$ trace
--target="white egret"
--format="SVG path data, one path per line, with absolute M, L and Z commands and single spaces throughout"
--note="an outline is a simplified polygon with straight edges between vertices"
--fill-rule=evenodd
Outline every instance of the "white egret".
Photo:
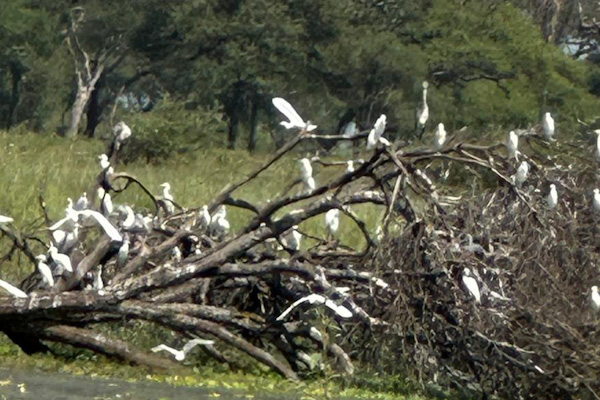
M 206 228 L 207 227 L 210 225 L 211 219 L 210 213 L 209 213 L 207 205 L 205 205 L 202 207 L 201 218 L 201 222 L 202 226 Z
M 376 121 L 374 127 L 370 132 L 367 139 L 367 150 L 370 150 L 376 147 L 377 143 L 381 141 L 381 137 L 384 132 L 387 122 L 387 118 L 385 114 L 382 114 Z M 389 145 L 389 142 L 385 141 L 385 142 Z
M 60 230 L 59 229 L 52 231 L 52 236 L 60 252 L 67 253 L 76 245 L 78 241 L 79 230 L 79 226 L 76 222 L 73 228 L 71 231 Z
M 446 131 L 443 123 L 439 123 L 437 127 L 435 132 L 434 143 L 434 147 L 435 151 L 437 151 L 441 150 L 446 140 Z
M 309 132 L 317 128 L 317 126 L 309 123 L 310 121 L 305 122 L 299 115 L 289 102 L 282 98 L 277 97 L 272 99 L 273 105 L 290 121 L 282 121 L 280 124 L 284 126 L 286 129 L 297 128 Z
M 600 212 L 600 190 L 596 188 L 596 189 L 593 190 L 594 195 L 593 196 L 593 207 L 596 212 Z
M 101 200 L 101 204 L 100 208 L 103 214 L 107 216 L 113 213 L 114 209 L 114 207 L 112 201 L 111 195 L 107 192 L 101 187 L 99 187 L 97 191 L 97 195 L 100 200 Z
M 476 279 L 471 276 L 471 272 L 469 268 L 464 268 L 462 276 L 462 280 L 463 284 L 467 290 L 477 303 L 481 303 L 481 297 L 478 285 Z
M 598 288 L 595 284 L 591 289 L 591 300 L 592 306 L 595 311 L 599 311 L 600 309 L 600 293 L 598 292 Z
M 474 243 L 473 238 L 471 234 L 466 234 L 467 241 L 468 241 L 467 245 L 464 246 L 464 249 L 470 252 L 478 254 L 485 254 L 485 252 L 484 248 L 480 244 Z
M 518 136 L 514 131 L 510 131 L 509 134 L 507 144 L 506 143 L 509 158 L 513 158 L 513 157 L 518 161 L 517 155 L 518 151 L 518 144 L 519 140 Z
M 330 210 L 325 214 L 325 219 L 328 231 L 331 236 L 335 236 L 338 230 L 339 226 L 339 209 L 335 208 Z
M 45 283 L 51 288 L 54 286 L 54 281 L 52 273 L 50 267 L 46 264 L 47 258 L 45 254 L 41 254 L 36 257 L 37 261 L 38 259 L 37 267 Z
M 543 124 L 544 136 L 547 141 L 552 141 L 555 130 L 555 124 L 554 120 L 549 112 L 545 112 L 543 119 Z
M 198 338 L 188 341 L 181 350 L 174 349 L 164 344 L 161 344 L 151 349 L 152 352 L 166 351 L 174 355 L 177 361 L 183 361 L 188 353 L 195 347 L 198 345 L 206 346 L 215 344 L 213 340 L 200 339 Z
M 310 294 L 310 295 L 303 297 L 296 301 L 283 312 L 276 320 L 279 321 L 283 320 L 294 308 L 303 303 L 307 302 L 312 305 L 312 304 L 316 304 L 320 305 L 325 304 L 329 308 L 334 311 L 337 315 L 343 318 L 351 318 L 353 314 L 349 309 L 342 305 L 338 305 L 331 300 L 321 295 L 317 294 Z
M 16 287 L 2 280 L 0 280 L 0 287 L 7 291 L 13 296 L 19 298 L 28 298 L 28 295 L 24 292 Z
M 95 275 L 92 287 L 95 290 L 103 290 L 104 288 L 104 283 L 102 277 L 102 265 L 98 265 L 98 270 Z
M 211 219 L 214 220 L 215 220 L 218 218 L 226 218 L 227 214 L 226 206 L 224 205 L 220 205 L 217 209 L 213 215 Z
M 221 215 L 216 216 L 218 217 L 213 217 L 211 224 L 211 227 L 214 235 L 219 236 L 223 236 L 227 234 L 229 232 L 230 228 L 230 224 L 228 220 L 224 217 Z
M 355 122 L 354 121 L 350 121 L 350 122 L 346 124 L 342 130 L 342 136 L 346 138 L 351 138 L 356 136 L 359 132 L 358 128 Z
M 303 181 L 306 182 L 312 175 L 313 171 L 311 163 L 309 159 L 308 158 L 304 158 L 300 160 L 299 160 L 302 177 Z
M 299 251 L 301 246 L 302 235 L 298 230 L 298 226 L 294 225 L 289 233 L 285 236 L 284 240 L 287 247 L 294 251 Z
M 421 105 L 417 108 L 416 113 L 416 128 L 418 132 L 419 138 L 421 138 L 425 129 L 425 126 L 429 116 L 429 109 L 427 103 L 427 96 L 428 82 L 424 81 L 422 84 L 422 101 Z
M 354 162 L 351 160 L 350 160 L 346 162 L 347 166 L 346 169 L 346 173 L 353 173 L 355 170 L 354 166 Z
M 90 217 L 95 219 L 112 241 L 118 242 L 122 242 L 123 239 L 117 228 L 112 225 L 105 216 L 100 213 L 93 210 L 83 210 L 78 213 L 86 217 Z
M 168 214 L 173 214 L 175 211 L 175 207 L 173 202 L 174 198 L 170 192 L 171 187 L 169 183 L 167 182 L 164 183 L 160 185 L 163 189 L 163 199 L 165 200 L 165 204 L 166 210 Z
M 122 121 L 119 121 L 113 128 L 113 133 L 115 136 L 118 144 L 120 144 L 125 140 L 130 137 L 132 133 L 130 127 Z
M 515 180 L 516 184 L 520 187 L 527 179 L 529 171 L 529 165 L 526 161 L 522 161 L 518 168 L 516 173 Z
M 73 273 L 73 270 L 70 258 L 68 255 L 58 252 L 58 250 L 55 246 L 51 244 L 49 248 L 49 253 L 51 258 L 58 267 L 62 267 L 63 269 Z
M 120 247 L 119 248 L 117 255 L 117 267 L 121 268 L 125 266 L 127 262 L 128 257 L 130 248 L 130 241 L 128 237 L 124 237 L 123 241 Z
M 305 193 L 308 194 L 312 193 L 316 188 L 316 183 L 313 177 L 309 177 L 304 183 L 305 183 Z
M 84 192 L 79 198 L 73 207 L 75 211 L 80 211 L 84 209 L 88 209 L 89 203 L 86 192 Z
M 0 227 L 3 227 L 8 224 L 13 222 L 13 218 L 6 216 L 0 215 Z
M 105 170 L 110 167 L 110 163 L 107 155 L 106 154 L 102 154 L 98 156 L 98 157 L 100 164 L 101 169 L 104 170 Z
M 124 209 L 126 213 L 126 217 L 121 224 L 124 229 L 128 229 L 134 226 L 136 220 L 135 215 L 133 209 L 128 205 L 126 205 L 122 208 Z
M 547 197 L 547 204 L 550 209 L 554 209 L 557 206 L 558 202 L 558 196 L 555 184 L 551 184 L 550 187 L 550 191 Z
M 597 134 L 596 145 L 596 149 L 595 154 L 597 161 L 600 161 L 600 129 L 596 129 L 594 132 Z
M 173 260 L 177 263 L 181 262 L 182 258 L 182 254 L 180 249 L 177 246 L 172 249 L 171 253 L 173 257 Z

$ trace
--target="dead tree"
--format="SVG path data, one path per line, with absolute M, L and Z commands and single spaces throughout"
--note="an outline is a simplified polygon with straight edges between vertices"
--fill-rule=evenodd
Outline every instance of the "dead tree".
M 71 115 L 68 127 L 67 126 L 66 137 L 73 137 L 77 136 L 81 121 L 91 97 L 95 90 L 99 81 L 106 69 L 112 69 L 123 60 L 124 54 L 120 37 L 111 37 L 104 46 L 93 52 L 87 51 L 83 46 L 79 37 L 81 27 L 84 22 L 85 16 L 85 9 L 81 7 L 76 7 L 71 10 L 71 23 L 67 31 L 66 40 L 67 47 L 73 58 L 75 68 L 76 84 L 76 90 L 75 99 L 71 108 Z
M 215 234 L 202 220 L 203 207 L 179 208 L 175 214 L 164 215 L 166 199 L 154 197 L 139 180 L 125 173 L 100 174 L 97 184 L 114 194 L 139 184 L 156 206 L 151 225 L 124 227 L 124 216 L 108 216 L 110 222 L 129 238 L 130 250 L 125 259 L 117 260 L 124 241 L 83 234 L 71 254 L 74 273 L 61 273 L 52 289 L 45 286 L 35 269 L 36 234 L 1 227 L 15 248 L 31 261 L 32 275 L 19 286 L 27 293 L 26 298 L 0 297 L 0 328 L 19 345 L 39 352 L 56 341 L 144 365 L 170 367 L 172 363 L 116 338 L 98 334 L 97 325 L 134 319 L 145 321 L 177 333 L 180 340 L 196 336 L 210 336 L 217 344 L 206 352 L 221 362 L 236 363 L 224 356 L 223 347 L 234 348 L 292 380 L 300 379 L 319 353 L 345 373 L 352 374 L 354 359 L 386 371 L 408 373 L 427 386 L 436 385 L 509 398 L 537 396 L 543 398 L 593 398 L 600 390 L 597 377 L 600 373 L 598 314 L 589 306 L 588 293 L 597 276 L 597 216 L 591 208 L 588 188 L 599 183 L 590 143 L 546 143 L 535 132 L 521 132 L 521 158 L 528 161 L 532 169 L 524 185 L 513 184 L 517 164 L 506 156 L 503 143 L 469 144 L 454 135 L 439 152 L 427 147 L 380 146 L 348 172 L 345 163 L 314 159 L 321 167 L 340 170 L 309 193 L 292 182 L 269 200 L 257 205 L 239 196 L 239 189 L 288 156 L 300 142 L 315 140 L 349 140 L 343 137 L 301 133 L 247 178 L 224 189 L 206 207 L 212 214 L 223 205 L 242 208 L 253 214 L 242 228 L 228 234 Z M 355 249 L 315 236 L 310 248 L 293 249 L 287 239 L 292 229 L 311 218 L 321 216 L 331 209 L 339 209 L 364 237 L 364 247 Z M 354 210 L 356 204 L 372 204 L 381 208 L 383 237 L 372 233 Z M 475 304 L 460 284 L 463 269 L 470 268 L 481 288 L 482 302 Z M 545 197 L 550 181 L 559 187 L 560 201 L 557 210 L 545 209 Z M 304 304 L 284 315 L 290 305 L 310 294 L 326 306 Z M 85 290 L 87 275 L 101 274 L 105 287 Z M 348 320 L 334 310 L 342 306 L 353 315 Z M 83 231 L 96 229 L 85 221 L 78 221 Z M 591 156 L 581 156 L 587 145 Z

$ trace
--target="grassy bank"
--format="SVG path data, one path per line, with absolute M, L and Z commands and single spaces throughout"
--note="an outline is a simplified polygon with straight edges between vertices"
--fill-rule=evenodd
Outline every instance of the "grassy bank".
M 17 229 L 34 234 L 44 241 L 49 242 L 37 197 L 43 196 L 52 220 L 62 218 L 68 197 L 75 200 L 85 191 L 89 191 L 100 169 L 97 158 L 105 149 L 103 142 L 84 140 L 70 141 L 60 138 L 31 134 L 13 135 L 0 132 L 0 156 L 3 166 L 0 170 L 0 182 L 4 183 L 5 190 L 0 199 L 0 214 L 13 216 Z M 132 380 L 149 380 L 199 386 L 222 386 L 246 390 L 250 393 L 260 390 L 276 390 L 300 392 L 304 398 L 321 398 L 328 395 L 374 398 L 399 398 L 398 389 L 406 392 L 407 384 L 402 378 L 397 381 L 378 379 L 374 376 L 359 376 L 351 381 L 344 381 L 330 372 L 316 375 L 313 381 L 298 387 L 252 363 L 252 375 L 239 372 L 232 372 L 225 367 L 201 358 L 191 361 L 189 374 L 155 374 L 144 368 L 127 366 L 89 352 L 73 350 L 65 346 L 52 346 L 58 354 L 26 356 L 4 336 L 0 334 L 0 366 L 79 374 L 126 378 Z M 206 148 L 190 154 L 174 157 L 157 164 L 135 163 L 119 166 L 116 172 L 126 172 L 137 177 L 155 194 L 160 195 L 160 183 L 170 181 L 176 201 L 186 207 L 197 207 L 206 203 L 226 185 L 242 179 L 269 158 L 268 154 L 249 155 L 246 151 L 233 151 L 220 148 Z M 257 204 L 264 204 L 267 200 L 282 194 L 281 191 L 299 176 L 298 159 L 303 154 L 297 153 L 284 158 L 235 196 Z M 0 278 L 16 283 L 32 272 L 35 267 L 26 260 L 14 257 L 1 263 Z M 148 331 L 124 323 L 123 326 L 106 327 L 107 332 L 134 336 L 132 343 L 141 348 L 149 348 L 160 338 L 160 332 L 152 331 L 154 336 L 150 339 Z M 131 204 L 135 210 L 151 210 L 151 203 L 140 189 L 134 188 L 114 197 L 114 204 Z M 356 247 L 364 245 L 362 236 L 349 219 L 341 219 L 340 238 L 343 244 Z M 367 222 L 369 229 L 374 230 L 383 210 L 373 207 L 358 207 L 354 210 Z M 317 237 L 325 236 L 324 217 L 317 217 L 300 226 L 301 230 Z M 230 207 L 228 213 L 234 231 L 241 226 L 253 215 Z M 343 172 L 344 166 L 325 168 L 314 165 L 317 183 Z M 45 252 L 43 245 L 35 244 L 34 252 Z M 5 240 L 0 246 L 3 254 L 9 249 Z
M 42 196 L 46 203 L 51 219 L 55 220 L 63 218 L 68 196 L 75 201 L 84 192 L 90 190 L 100 169 L 97 156 L 105 151 L 105 146 L 102 142 L 82 139 L 71 141 L 56 137 L 31 134 L 12 135 L 5 132 L 0 134 L 0 156 L 3 166 L 0 170 L 0 180 L 6 189 L 0 198 L 0 214 L 14 217 L 15 226 L 30 233 L 34 232 L 46 242 L 49 238 L 44 228 L 38 197 Z M 251 155 L 247 152 L 208 147 L 189 154 L 179 155 L 155 164 L 138 162 L 119 166 L 115 172 L 126 172 L 135 176 L 156 195 L 161 195 L 160 183 L 170 182 L 175 200 L 184 207 L 191 208 L 204 205 L 228 184 L 239 181 L 261 165 L 270 156 L 266 154 Z M 235 193 L 236 198 L 241 198 L 256 204 L 264 204 L 270 199 L 282 194 L 285 187 L 300 176 L 297 159 L 301 157 L 301 152 L 285 157 L 251 183 Z M 143 210 L 152 211 L 152 204 L 141 189 L 134 187 L 113 197 L 114 204 L 128 204 L 138 211 Z M 340 231 L 340 239 L 342 244 L 354 247 L 364 246 L 364 239 L 351 220 L 342 215 Z M 0 277 L 13 281 L 22 279 L 32 271 L 33 265 L 15 260 L 2 266 Z M 383 209 L 357 206 L 354 210 L 366 221 L 369 228 L 374 231 Z M 324 217 L 318 216 L 300 226 L 300 230 L 318 237 L 325 237 Z M 234 231 L 242 226 L 253 215 L 246 211 L 229 207 L 228 216 Z M 317 184 L 333 175 L 342 174 L 344 166 L 324 168 L 314 164 L 314 173 Z M 35 250 L 40 252 L 44 250 L 40 244 Z M 302 190 L 298 185 L 293 190 Z

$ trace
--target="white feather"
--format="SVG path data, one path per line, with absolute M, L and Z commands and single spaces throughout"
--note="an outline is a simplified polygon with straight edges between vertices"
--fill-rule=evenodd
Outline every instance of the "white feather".
M 478 285 L 476 280 L 472 277 L 469 269 L 465 268 L 463 272 L 462 279 L 464 285 L 470 295 L 474 298 L 477 303 L 481 303 L 481 297 Z
M 8 292 L 13 296 L 19 298 L 28 298 L 28 295 L 24 292 L 16 287 L 2 280 L 0 280 L 0 287 L 1 287 Z

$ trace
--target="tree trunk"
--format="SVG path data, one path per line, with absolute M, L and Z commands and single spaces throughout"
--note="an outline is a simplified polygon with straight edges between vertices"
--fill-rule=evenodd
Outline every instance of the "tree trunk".
M 15 111 L 19 102 L 20 98 L 20 84 L 22 80 L 22 70 L 17 63 L 12 62 L 10 65 L 10 69 L 12 80 L 12 85 L 9 106 L 7 118 L 6 123 L 6 129 L 9 131 L 14 124 L 15 120 Z
M 65 136 L 72 138 L 76 137 L 78 133 L 78 129 L 87 103 L 90 97 L 91 91 L 88 86 L 78 85 L 77 93 L 75 101 L 72 107 L 71 115 L 71 119 Z
M 88 106 L 86 115 L 87 117 L 87 122 L 85 131 L 85 135 L 90 138 L 93 138 L 95 134 L 95 131 L 100 122 L 102 112 L 103 108 L 100 103 L 100 93 L 104 79 L 100 79 L 97 84 L 94 90 L 92 91 Z
M 235 105 L 231 107 L 229 115 L 230 118 L 228 136 L 228 149 L 235 149 L 238 135 L 239 131 L 239 119 L 238 110 Z
M 250 130 L 249 135 L 248 150 L 251 152 L 255 151 L 257 142 L 258 107 L 258 100 L 256 96 L 253 99 L 250 118 Z

